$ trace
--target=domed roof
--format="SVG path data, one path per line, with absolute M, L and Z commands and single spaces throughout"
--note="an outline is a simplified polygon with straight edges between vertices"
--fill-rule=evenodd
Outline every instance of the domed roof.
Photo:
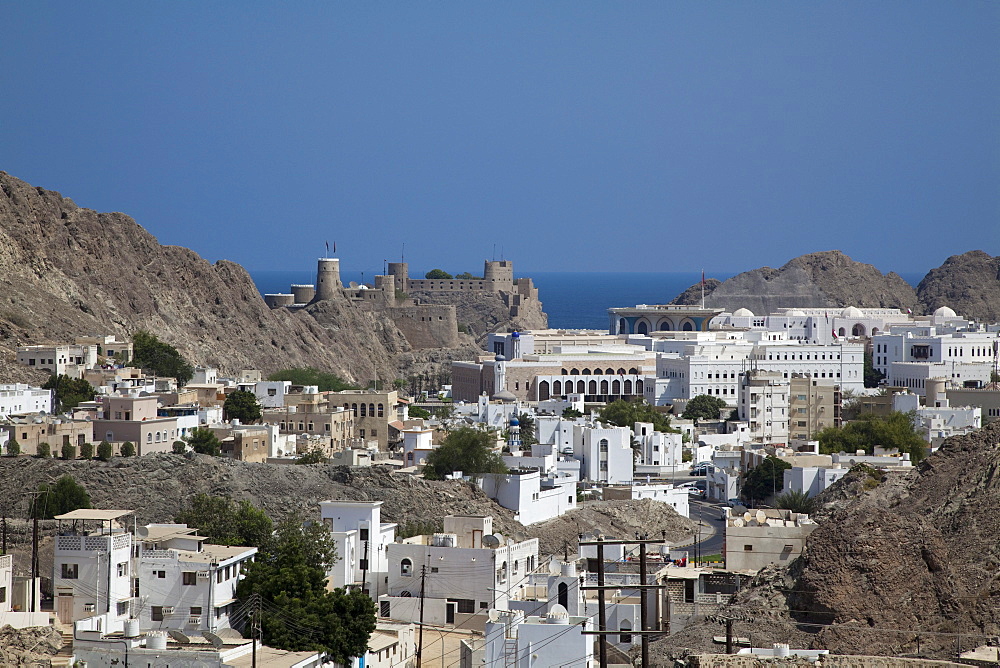
M 853 306 L 850 306 L 843 309 L 840 316 L 847 318 L 863 318 L 864 314 L 861 310 Z
M 551 607 L 546 616 L 546 622 L 552 624 L 569 624 L 569 614 L 566 608 L 560 604 L 556 603 Z
M 505 403 L 512 403 L 516 401 L 517 397 L 512 393 L 506 390 L 501 390 L 493 395 L 492 399 L 504 402 Z
M 806 315 L 804 311 L 797 309 L 792 309 L 786 313 L 787 316 L 792 317 L 805 317 Z
M 733 316 L 738 317 L 753 317 L 754 313 L 750 310 L 746 308 L 738 308 L 733 314 Z
M 518 338 L 520 337 L 520 333 L 518 331 L 514 331 L 511 336 L 513 337 L 511 338 Z
M 509 426 L 519 426 L 519 421 L 517 417 L 512 417 L 509 421 Z
M 957 317 L 956 311 L 947 306 L 942 306 L 934 311 L 934 316 L 937 317 L 948 318 Z
M 498 362 L 505 361 L 506 361 L 506 358 L 501 354 L 497 354 L 494 359 Z

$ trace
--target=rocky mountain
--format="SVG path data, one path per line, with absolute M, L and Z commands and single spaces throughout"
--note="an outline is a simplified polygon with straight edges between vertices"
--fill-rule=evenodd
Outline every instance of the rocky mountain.
M 952 657 L 958 646 L 968 649 L 1000 635 L 1000 427 L 997 421 L 975 433 L 948 439 L 939 450 L 906 475 L 881 476 L 862 469 L 837 482 L 821 502 L 820 525 L 808 538 L 806 553 L 787 568 L 766 568 L 719 614 L 655 644 L 659 665 L 669 665 L 672 657 L 695 651 L 720 652 L 710 637 L 719 634 L 723 618 L 734 618 L 736 635 L 752 638 L 755 646 L 769 647 L 771 642 L 787 642 L 796 647 L 828 648 L 832 653 L 893 655 L 917 653 L 934 658 Z
M 297 312 L 267 308 L 248 273 L 240 265 L 224 260 L 211 264 L 187 248 L 162 245 L 131 218 L 121 213 L 101 213 L 80 207 L 57 192 L 37 188 L 0 171 L 0 382 L 26 380 L 37 382 L 41 379 L 13 362 L 15 348 L 20 345 L 72 340 L 74 336 L 103 333 L 127 336 L 140 329 L 149 330 L 176 347 L 190 360 L 232 372 L 245 368 L 274 369 L 308 365 L 332 370 L 349 379 L 396 378 L 426 371 L 453 357 L 466 357 L 478 350 L 471 337 L 463 337 L 463 349 L 414 351 L 398 328 L 385 316 L 352 308 L 346 300 L 329 300 Z
M 745 272 L 724 281 L 710 292 L 706 289 L 705 306 L 721 308 L 731 311 L 741 308 L 747 308 L 758 314 L 770 313 L 781 307 L 847 306 L 897 308 L 918 310 L 918 298 L 913 288 L 894 272 L 884 275 L 872 265 L 857 262 L 839 251 L 826 251 L 804 255 L 793 259 L 778 269 L 765 267 Z M 700 304 L 701 294 L 700 284 L 696 284 L 670 303 L 690 305 Z
M 1000 322 L 1000 256 L 991 256 L 980 249 L 949 257 L 941 266 L 931 270 L 918 285 L 917 294 L 925 312 L 931 313 L 940 306 L 949 306 L 962 316 L 988 322 Z

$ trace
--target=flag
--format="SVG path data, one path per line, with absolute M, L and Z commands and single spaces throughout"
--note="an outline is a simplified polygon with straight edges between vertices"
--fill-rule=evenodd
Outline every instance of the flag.
M 907 313 L 908 315 L 912 315 L 912 310 L 909 308 L 907 308 Z
M 336 242 L 334 242 L 333 247 L 333 252 L 336 256 Z
M 704 287 L 706 285 L 705 274 L 704 270 L 702 270 L 701 285 Z
M 329 255 L 330 248 L 329 244 L 329 240 L 325 242 L 326 248 L 326 254 Z
M 831 331 L 834 338 L 835 339 L 839 338 L 838 337 L 838 336 L 835 329 Z

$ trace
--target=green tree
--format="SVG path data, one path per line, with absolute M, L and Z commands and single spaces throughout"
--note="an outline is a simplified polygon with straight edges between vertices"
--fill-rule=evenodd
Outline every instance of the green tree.
M 92 459 L 94 455 L 94 445 L 90 442 L 85 442 L 80 447 L 80 458 L 86 460 Z
M 8 441 L 5 447 L 8 456 L 16 457 L 20 454 L 21 450 L 19 443 L 15 438 L 11 437 Z
M 187 383 L 193 375 L 194 369 L 173 346 L 161 341 L 154 335 L 145 331 L 138 331 L 133 336 L 134 355 L 129 364 L 149 371 L 158 376 L 173 377 L 182 385 Z
M 600 419 L 605 422 L 622 427 L 634 428 L 636 422 L 652 423 L 654 430 L 665 432 L 676 432 L 677 430 L 670 428 L 670 418 L 658 411 L 644 400 L 633 401 L 617 400 L 603 408 L 600 412 Z
M 702 394 L 694 397 L 689 401 L 682 416 L 684 419 L 703 420 L 718 420 L 722 411 L 726 406 L 726 402 L 720 398 L 709 395 Z
M 76 459 L 76 447 L 72 445 L 67 443 L 62 445 L 61 449 L 61 453 L 62 459 L 67 460 Z
M 50 445 L 46 442 L 42 442 L 37 446 L 36 451 L 36 457 L 41 458 L 47 458 L 51 457 L 51 450 Z
M 67 513 L 80 508 L 91 508 L 91 500 L 85 488 L 81 485 L 70 475 L 64 475 L 53 484 L 42 484 L 38 489 L 38 493 L 33 500 L 29 510 L 30 517 L 41 519 L 53 519 L 55 515 Z
M 483 276 L 476 276 L 468 272 L 461 272 L 463 273 L 456 274 L 454 278 L 462 280 L 483 280 Z
M 187 436 L 187 443 L 195 452 L 212 456 L 219 456 L 221 453 L 221 442 L 210 429 L 202 427 L 197 427 Z
M 261 548 L 254 562 L 246 564 L 243 578 L 237 584 L 236 595 L 242 605 L 250 605 L 258 595 L 263 600 L 261 624 L 263 643 L 277 648 L 294 651 L 321 651 L 338 663 L 349 664 L 351 658 L 364 655 L 376 623 L 375 606 L 368 594 L 360 591 L 327 590 L 327 570 L 336 560 L 336 552 L 328 530 L 321 523 L 303 527 L 298 519 L 293 518 L 280 524 L 270 539 Z
M 306 452 L 298 456 L 294 461 L 295 464 L 300 465 L 320 464 L 329 461 L 321 449 L 317 448 L 307 452 Z
M 134 444 L 129 441 L 125 441 L 122 445 L 120 449 L 120 453 L 122 457 L 132 457 L 136 455 L 136 448 Z
M 425 274 L 425 279 L 440 279 L 442 280 L 451 279 L 454 277 L 452 275 L 440 269 L 432 269 Z
M 411 406 L 408 410 L 408 414 L 410 418 L 418 419 L 428 419 L 431 417 L 431 413 L 423 408 L 416 406 Z
M 441 479 L 455 471 L 461 471 L 466 475 L 474 476 L 489 473 L 505 473 L 509 470 L 504 464 L 501 455 L 494 450 L 495 439 L 493 433 L 469 427 L 460 427 L 447 435 L 440 446 L 432 450 L 425 461 L 424 474 L 428 479 Z
M 869 388 L 874 388 L 879 386 L 879 382 L 885 378 L 884 374 L 874 368 L 872 351 L 866 350 L 863 357 L 863 379 L 864 387 Z
M 816 504 L 815 500 L 809 496 L 807 492 L 799 490 L 793 490 L 779 495 L 775 500 L 776 507 L 780 509 L 785 509 L 799 513 L 810 514 L 814 512 Z
M 179 454 L 183 455 L 187 450 L 187 445 L 183 440 L 178 440 L 173 442 L 172 447 L 172 452 L 175 454 Z
M 773 455 L 769 455 L 763 461 L 748 472 L 743 486 L 742 497 L 747 500 L 759 502 L 771 496 L 783 487 L 783 471 L 791 468 L 791 464 Z
M 583 417 L 584 414 L 582 412 L 571 407 L 566 407 L 562 413 L 562 417 L 568 419 L 574 419 L 578 418 Z
M 262 412 L 261 407 L 254 393 L 241 390 L 237 390 L 228 395 L 223 405 L 224 419 L 229 420 L 237 419 L 243 424 L 253 424 L 259 421 L 262 416 Z
M 265 512 L 245 500 L 235 503 L 232 499 L 199 493 L 192 499 L 191 506 L 182 512 L 175 518 L 175 522 L 198 528 L 199 534 L 208 537 L 208 542 L 223 545 L 241 545 L 261 547 L 269 540 L 273 530 L 272 522 Z
M 526 413 L 522 413 L 516 417 L 519 423 L 522 446 L 526 449 L 533 445 L 538 443 L 535 428 L 535 421 L 533 417 Z
M 52 375 L 42 387 L 54 391 L 54 411 L 58 413 L 70 410 L 78 406 L 81 402 L 93 400 L 97 390 L 84 379 L 75 379 L 65 375 Z
M 873 455 L 875 446 L 898 449 L 900 453 L 908 453 L 914 463 L 921 461 L 927 454 L 927 444 L 916 430 L 916 414 L 894 411 L 883 417 L 868 413 L 863 414 L 839 428 L 829 427 L 822 430 L 816 435 L 822 453 L 827 454 L 842 452 L 851 453 L 861 450 Z
M 97 459 L 104 461 L 108 461 L 113 455 L 113 446 L 106 440 L 102 440 L 97 447 Z
M 288 381 L 295 385 L 305 386 L 310 385 L 318 386 L 320 392 L 333 391 L 339 391 L 358 388 L 335 374 L 318 370 L 312 367 L 301 367 L 287 369 L 273 373 L 267 377 L 270 381 Z

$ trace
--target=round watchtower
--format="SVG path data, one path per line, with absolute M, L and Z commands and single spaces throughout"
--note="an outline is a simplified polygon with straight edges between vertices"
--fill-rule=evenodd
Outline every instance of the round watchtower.
M 342 286 L 340 278 L 339 263 L 339 259 L 333 258 L 319 258 L 318 263 L 315 301 L 331 299 L 340 293 Z
M 314 285 L 308 284 L 292 284 L 290 287 L 296 304 L 307 304 L 311 302 L 315 296 L 316 291 Z
M 405 292 L 409 289 L 408 282 L 408 263 L 404 262 L 390 262 L 388 265 L 388 274 L 395 278 L 395 285 L 397 289 Z
M 513 283 L 513 272 L 512 261 L 503 260 L 501 261 L 486 261 L 484 268 L 484 280 L 502 283 Z

